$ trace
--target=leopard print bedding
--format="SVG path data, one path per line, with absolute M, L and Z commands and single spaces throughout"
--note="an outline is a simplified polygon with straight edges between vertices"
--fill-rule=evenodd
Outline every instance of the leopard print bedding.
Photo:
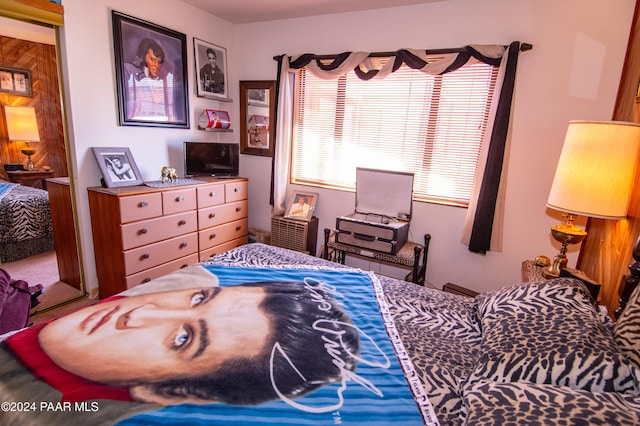
M 379 276 L 393 319 L 441 425 L 540 424 L 640 424 L 640 401 L 634 376 L 637 370 L 628 363 L 613 339 L 613 327 L 590 301 L 583 303 L 582 298 L 590 296 L 582 284 L 575 280 L 561 279 L 552 282 L 515 286 L 482 295 L 472 299 L 390 278 Z M 255 243 L 240 247 L 212 258 L 207 262 L 241 265 L 283 265 L 300 264 L 330 266 L 337 268 L 349 267 L 288 250 Z M 516 358 L 510 359 L 498 355 L 502 349 Z M 556 335 L 553 350 L 547 351 L 551 337 Z M 564 319 L 556 322 L 548 318 L 559 315 Z M 558 298 L 561 308 L 553 308 Z M 596 333 L 598 337 L 591 339 L 589 333 Z M 576 371 L 589 377 L 575 376 Z M 568 340 L 561 346 L 566 334 Z

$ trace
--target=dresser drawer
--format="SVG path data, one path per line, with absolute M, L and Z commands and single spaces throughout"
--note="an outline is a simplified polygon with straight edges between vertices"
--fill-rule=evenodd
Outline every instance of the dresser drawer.
M 248 217 L 248 204 L 247 200 L 243 200 L 237 202 L 216 206 L 204 209 L 198 211 L 198 228 L 201 230 L 214 226 Z
M 249 198 L 248 197 L 248 181 L 241 181 L 239 182 L 233 182 L 225 184 L 225 202 L 227 203 L 245 199 Z
M 128 289 L 161 277 L 167 274 L 198 262 L 198 254 L 194 253 L 182 258 L 160 265 L 126 277 L 126 288 Z
M 165 215 L 177 213 L 196 209 L 196 188 L 186 188 L 188 189 L 172 190 L 163 192 L 162 196 L 163 214 Z
M 243 219 L 199 231 L 198 233 L 199 245 L 200 251 L 241 237 L 247 235 L 248 231 L 248 223 L 247 219 Z
M 202 262 L 206 260 L 212 256 L 217 255 L 224 252 L 245 244 L 248 244 L 248 235 L 240 238 L 209 248 L 200 252 L 199 261 Z
M 194 210 L 188 212 L 125 224 L 121 226 L 123 249 L 126 250 L 148 244 L 164 240 L 181 235 L 197 231 L 197 212 Z
M 198 250 L 198 233 L 192 233 L 138 248 L 132 249 L 124 252 L 125 275 L 127 276 L 162 264 L 197 252 Z
M 162 215 L 162 198 L 160 193 L 150 193 L 148 194 L 127 196 L 119 198 L 120 218 L 120 223 L 126 223 L 134 221 L 158 217 Z
M 197 204 L 198 208 L 202 208 L 222 204 L 225 202 L 225 186 L 221 183 L 215 184 L 198 186 L 196 189 L 197 193 Z

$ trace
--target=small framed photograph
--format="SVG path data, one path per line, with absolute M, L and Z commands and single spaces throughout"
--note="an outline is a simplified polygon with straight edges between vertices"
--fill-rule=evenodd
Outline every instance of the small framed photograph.
M 31 74 L 30 70 L 7 67 L 0 67 L 0 92 L 23 96 L 32 97 L 32 85 Z
M 302 192 L 294 191 L 292 197 L 287 206 L 284 218 L 293 219 L 306 221 L 310 221 L 313 216 L 318 197 L 318 193 Z
M 117 187 L 140 185 L 143 183 L 140 173 L 131 153 L 129 148 L 113 147 L 92 147 L 93 151 L 103 176 L 103 186 L 110 188 Z
M 188 90 L 186 35 L 112 10 L 112 17 L 119 118 L 121 126 L 169 127 L 179 128 L 189 128 Z
M 229 97 L 226 49 L 208 42 L 198 39 L 194 37 L 194 50 L 196 79 L 197 85 L 196 93 L 198 97 L 211 98 L 226 101 L 230 101 Z
M 247 91 L 248 105 L 258 106 L 263 107 L 269 107 L 269 89 L 262 88 L 260 89 L 248 89 Z

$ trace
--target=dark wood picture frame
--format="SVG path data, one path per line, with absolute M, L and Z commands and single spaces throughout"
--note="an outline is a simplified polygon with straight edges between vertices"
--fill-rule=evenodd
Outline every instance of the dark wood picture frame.
M 31 97 L 32 95 L 32 79 L 30 70 L 2 66 L 0 69 L 0 93 L 7 93 L 15 95 Z
M 119 147 L 93 147 L 92 149 L 102 174 L 103 186 L 110 188 L 113 187 L 119 187 L 141 185 L 143 182 L 141 175 L 135 162 L 129 148 Z
M 240 144 L 241 154 L 246 154 L 273 157 L 275 137 L 275 86 L 276 84 L 274 80 L 253 80 L 251 81 L 240 81 Z M 260 100 L 257 104 L 248 95 L 256 90 L 263 94 Z M 265 120 L 267 123 L 265 127 Z
M 186 43 L 186 35 L 112 10 L 112 18 L 119 119 L 119 125 L 124 126 L 135 126 L 189 128 L 188 87 Z
M 225 48 L 216 45 L 194 37 L 193 39 L 194 47 L 194 57 L 196 81 L 196 93 L 198 97 L 210 98 L 228 102 L 232 100 L 229 97 L 229 79 L 227 63 L 227 53 Z M 203 67 L 210 67 L 211 65 L 208 61 L 208 56 L 211 49 L 215 55 L 217 72 L 212 73 L 210 68 L 203 74 Z M 215 75 L 222 74 L 223 79 L 221 84 L 212 81 L 208 81 L 202 76 L 211 74 Z

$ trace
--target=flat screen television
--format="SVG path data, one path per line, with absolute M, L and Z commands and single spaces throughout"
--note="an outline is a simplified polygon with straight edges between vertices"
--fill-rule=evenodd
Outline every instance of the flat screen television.
M 231 177 L 238 176 L 239 170 L 239 144 L 235 143 L 192 142 L 185 141 L 183 149 L 184 159 L 184 168 L 186 177 L 204 176 Z

